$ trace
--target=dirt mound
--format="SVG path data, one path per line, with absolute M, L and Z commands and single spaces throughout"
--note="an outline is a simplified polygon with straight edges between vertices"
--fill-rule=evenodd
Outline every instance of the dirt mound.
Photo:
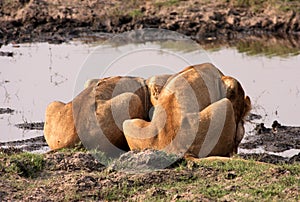
M 182 157 L 176 155 L 170 154 L 168 154 L 162 151 L 152 150 L 148 149 L 142 152 L 134 151 L 130 151 L 121 155 L 118 159 L 113 161 L 109 166 L 109 169 L 114 170 L 118 170 L 126 172 L 148 172 L 152 171 L 166 168 L 170 167 L 178 162 L 182 161 Z
M 131 172 L 115 171 L 107 169 L 90 154 L 85 151 L 76 151 L 70 150 L 52 152 L 42 155 L 23 153 L 16 153 L 4 154 L 0 149 L 0 200 L 27 201 L 82 201 L 89 200 L 96 201 L 103 200 L 142 201 L 150 198 L 155 200 L 164 199 L 168 201 L 186 200 L 205 201 L 218 200 L 235 200 L 242 201 L 249 198 L 270 199 L 295 199 L 300 191 L 297 182 L 299 174 L 299 168 L 298 164 L 281 166 L 269 165 L 259 165 L 255 163 L 235 160 L 228 162 L 203 162 L 199 164 L 186 164 L 182 162 L 173 168 L 169 168 L 147 172 Z M 162 153 L 148 150 L 140 153 L 131 152 L 122 156 L 118 161 L 127 163 L 131 158 L 139 167 L 145 160 L 146 155 L 155 158 L 166 155 Z M 144 159 L 136 159 L 142 156 Z

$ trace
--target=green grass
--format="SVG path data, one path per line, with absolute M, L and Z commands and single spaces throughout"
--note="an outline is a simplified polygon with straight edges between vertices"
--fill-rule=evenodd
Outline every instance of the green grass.
M 278 178 L 274 179 L 273 174 L 276 170 L 282 168 L 275 166 L 266 164 L 264 165 L 257 165 L 254 161 L 247 163 L 236 160 L 224 163 L 219 161 L 211 162 L 203 162 L 199 164 L 199 169 L 206 169 L 216 171 L 213 176 L 199 176 L 193 183 L 189 183 L 190 186 L 195 185 L 196 189 L 192 190 L 196 193 L 200 193 L 206 197 L 216 200 L 226 196 L 231 199 L 240 200 L 245 200 L 246 195 L 250 201 L 255 200 L 266 201 L 278 198 L 286 199 L 286 195 L 283 194 L 285 189 L 295 187 L 299 187 L 299 171 L 300 169 L 299 164 L 291 166 L 285 166 L 284 170 L 287 174 L 287 176 L 278 176 Z M 174 187 L 184 187 L 186 182 L 185 181 L 174 185 Z M 234 177 L 228 177 L 232 175 Z M 235 174 L 230 174 L 232 172 Z
M 135 10 L 131 10 L 129 13 L 129 16 L 133 17 L 133 18 L 142 16 L 143 14 L 141 10 L 139 9 L 133 9 Z
M 291 11 L 299 12 L 300 10 L 300 2 L 297 0 L 225 0 L 233 6 L 250 8 L 257 12 L 265 10 L 268 7 L 276 8 L 279 11 L 287 12 L 293 10 Z
M 179 4 L 181 0 L 167 0 L 163 1 L 159 0 L 161 1 L 155 1 L 154 5 L 157 7 L 167 7 L 177 5 Z
M 180 195 L 186 192 L 189 192 L 197 196 L 197 194 L 212 200 L 218 200 L 227 199 L 241 201 L 247 200 L 252 201 L 258 200 L 259 201 L 286 200 L 299 200 L 300 198 L 295 193 L 290 196 L 284 192 L 285 190 L 294 189 L 299 187 L 299 172 L 300 168 L 299 164 L 277 166 L 269 164 L 258 164 L 253 161 L 245 162 L 237 160 L 233 160 L 225 163 L 220 161 L 210 162 L 203 162 L 196 164 L 192 167 L 194 175 L 180 176 L 176 180 L 172 180 L 161 183 L 153 184 L 149 185 L 145 184 L 142 188 L 137 185 L 133 186 L 128 186 L 122 183 L 120 186 L 110 187 L 110 193 L 103 197 L 108 200 L 117 200 L 120 196 L 131 197 L 139 193 L 142 193 L 154 187 L 166 193 L 170 190 Z M 173 196 L 172 194 L 158 194 L 153 196 L 150 192 L 148 196 L 153 200 L 171 200 Z M 187 168 L 176 169 L 177 172 L 181 172 Z M 283 172 L 287 174 L 279 174 Z
M 244 161 L 237 158 L 226 162 L 218 160 L 210 161 L 201 161 L 197 163 L 193 163 L 188 161 L 182 161 L 173 168 L 145 173 L 132 173 L 128 174 L 116 171 L 97 171 L 75 170 L 71 172 L 67 171 L 51 171 L 43 164 L 46 160 L 43 155 L 25 153 L 13 154 L 9 155 L 0 153 L 0 188 L 2 188 L 1 182 L 10 187 L 19 191 L 14 193 L 15 199 L 20 199 L 24 196 L 34 193 L 41 188 L 52 194 L 54 198 L 63 194 L 68 200 L 131 200 L 170 201 L 178 196 L 178 201 L 185 200 L 180 197 L 187 195 L 189 196 L 188 200 L 202 198 L 215 201 L 219 200 L 226 201 L 299 201 L 300 169 L 300 163 L 279 165 L 267 164 L 258 164 L 254 160 Z M 83 191 L 79 191 L 77 181 L 85 176 L 91 176 L 98 181 L 95 187 L 91 187 Z
M 43 156 L 39 154 L 34 154 L 25 152 L 23 153 L 19 153 L 9 156 L 9 161 L 4 166 L 1 162 L 0 166 L 4 171 L 5 172 L 10 173 L 17 174 L 23 177 L 29 178 L 33 178 L 37 176 L 39 172 L 43 170 L 44 165 L 44 161 Z M 3 158 L 8 158 L 7 154 L 0 153 L 0 159 Z
M 266 2 L 271 1 L 269 0 L 230 0 L 231 3 L 236 6 L 245 7 L 249 7 L 254 6 L 261 5 Z

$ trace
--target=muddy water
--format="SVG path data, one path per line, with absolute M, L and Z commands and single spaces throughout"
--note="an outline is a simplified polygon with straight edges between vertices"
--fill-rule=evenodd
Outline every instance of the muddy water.
M 57 45 L 44 43 L 28 44 L 21 44 L 17 47 L 11 44 L 1 47 L 0 51 L 10 51 L 14 53 L 13 57 L 0 57 L 0 108 L 9 108 L 15 111 L 11 113 L 0 114 L 0 142 L 3 142 L 26 139 L 43 135 L 42 130 L 26 130 L 20 129 L 14 125 L 26 122 L 44 122 L 44 112 L 47 104 L 55 100 L 66 102 L 70 101 L 76 92 L 83 89 L 83 84 L 85 79 L 99 77 L 99 72 L 88 71 L 92 74 L 82 77 L 78 81 L 78 75 L 82 70 L 82 66 L 86 66 L 86 59 L 92 51 L 101 60 L 108 57 L 116 57 L 127 48 L 130 50 L 137 48 L 141 48 L 140 45 L 135 45 L 123 47 L 112 47 L 105 45 L 99 47 L 99 43 L 85 43 L 79 41 L 71 43 Z M 285 125 L 300 126 L 299 114 L 300 110 L 300 84 L 299 80 L 300 70 L 299 66 L 300 62 L 300 55 L 294 54 L 290 56 L 273 56 L 255 55 L 249 56 L 245 53 L 239 53 L 235 47 L 224 47 L 214 51 L 206 50 L 206 57 L 195 54 L 188 54 L 192 57 L 193 62 L 213 62 L 224 74 L 233 76 L 241 82 L 247 94 L 251 97 L 253 104 L 253 113 L 263 116 L 261 120 L 269 127 L 275 119 Z M 189 52 L 178 47 L 174 51 L 180 55 Z M 102 68 L 108 63 L 98 61 L 96 68 Z M 105 49 L 106 53 L 94 51 L 96 46 L 98 46 L 98 50 Z M 169 73 L 163 71 L 159 73 Z M 249 132 L 252 127 L 248 127 Z
M 242 84 L 246 92 L 251 98 L 253 106 L 252 113 L 258 114 L 262 116 L 262 122 L 264 122 L 266 126 L 270 127 L 273 121 L 276 120 L 285 125 L 296 126 L 300 126 L 299 112 L 300 114 L 300 55 L 296 56 L 285 57 L 275 56 L 271 57 L 261 56 L 248 56 L 243 53 L 239 53 L 234 47 L 229 49 L 222 49 L 218 51 L 210 53 L 210 55 L 215 64 L 221 68 L 226 75 L 230 75 L 238 79 Z
M 79 69 L 89 52 L 89 48 L 87 45 L 74 43 L 70 44 L 52 45 L 45 43 L 40 44 L 22 44 L 17 49 L 10 45 L 0 48 L 6 51 L 13 51 L 14 57 L 0 57 L 0 108 L 10 108 L 15 111 L 11 114 L 0 114 L 0 142 L 32 138 L 43 134 L 41 130 L 23 130 L 16 127 L 15 124 L 27 122 L 43 122 L 45 109 L 48 103 L 55 100 L 66 102 L 72 99 L 74 80 Z

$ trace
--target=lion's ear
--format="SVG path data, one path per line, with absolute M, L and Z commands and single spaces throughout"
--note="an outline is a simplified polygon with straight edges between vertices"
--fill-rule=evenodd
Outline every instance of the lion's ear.
M 250 112 L 251 108 L 251 101 L 249 97 L 247 96 L 245 96 L 244 101 L 245 105 L 244 110 L 244 116 L 245 116 Z

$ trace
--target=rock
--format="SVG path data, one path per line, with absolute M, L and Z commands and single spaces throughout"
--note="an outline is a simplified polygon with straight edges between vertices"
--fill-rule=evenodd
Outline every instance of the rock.
M 180 156 L 164 153 L 166 152 L 156 150 L 146 149 L 148 150 L 140 151 L 130 151 L 121 155 L 118 159 L 114 160 L 109 166 L 108 170 L 119 170 L 127 172 L 147 172 L 152 171 L 158 169 L 163 169 L 170 166 L 176 162 L 181 159 Z
M 228 16 L 226 20 L 227 22 L 228 23 L 232 25 L 234 25 L 236 22 L 236 20 L 234 16 Z

